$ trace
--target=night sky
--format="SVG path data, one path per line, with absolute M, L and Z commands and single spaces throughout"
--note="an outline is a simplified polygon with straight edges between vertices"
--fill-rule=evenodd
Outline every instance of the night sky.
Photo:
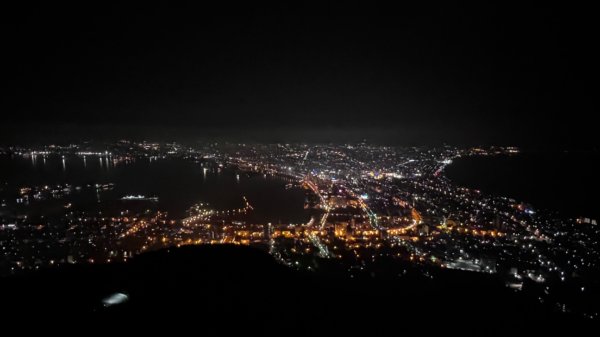
M 489 144 L 598 146 L 597 127 L 592 121 L 598 107 L 592 99 L 597 72 L 597 27 L 590 8 L 538 7 L 453 7 L 383 8 L 355 6 L 282 7 L 276 8 L 196 7 L 59 6 L 52 4 L 6 8 L 3 21 L 5 84 L 1 132 L 3 141 L 15 142 L 42 137 L 84 137 L 213 138 L 248 141 L 345 141 L 365 138 L 378 142 L 401 144 Z

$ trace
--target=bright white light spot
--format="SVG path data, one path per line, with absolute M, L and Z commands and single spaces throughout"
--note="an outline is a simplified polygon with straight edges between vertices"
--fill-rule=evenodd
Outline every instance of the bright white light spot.
M 121 304 L 128 301 L 129 297 L 125 294 L 123 293 L 117 292 L 103 299 L 102 302 L 105 307 L 113 306 L 114 305 Z

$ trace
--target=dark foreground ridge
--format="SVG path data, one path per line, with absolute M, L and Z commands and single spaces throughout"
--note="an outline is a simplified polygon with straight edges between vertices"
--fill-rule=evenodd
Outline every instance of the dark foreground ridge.
M 124 264 L 96 265 L 76 265 L 8 278 L 1 280 L 2 314 L 5 322 L 56 322 L 43 328 L 58 328 L 67 321 L 85 322 L 99 329 L 125 329 L 129 331 L 177 330 L 198 332 L 198 335 L 229 335 L 236 333 L 255 335 L 314 335 L 333 334 L 337 336 L 363 334 L 369 335 L 418 333 L 424 335 L 455 333 L 462 335 L 496 335 L 509 336 L 535 334 L 564 330 L 573 333 L 585 327 L 589 322 L 550 310 L 536 301 L 507 289 L 492 276 L 473 273 L 439 270 L 427 277 L 412 272 L 409 267 L 403 276 L 393 275 L 396 269 L 384 264 L 361 277 L 351 278 L 332 264 L 321 261 L 318 272 L 295 271 L 277 263 L 271 256 L 259 249 L 239 246 L 187 246 L 143 254 Z M 103 299 L 118 292 L 128 295 L 127 302 L 107 307 L 101 303 Z

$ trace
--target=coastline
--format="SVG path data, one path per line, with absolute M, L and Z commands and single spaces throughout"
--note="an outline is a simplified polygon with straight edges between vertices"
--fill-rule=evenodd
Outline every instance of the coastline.
M 478 190 L 484 193 L 514 199 L 518 202 L 528 203 L 539 209 L 551 212 L 557 212 L 561 218 L 590 218 L 598 220 L 599 215 L 598 208 L 598 191 L 600 191 L 600 178 L 595 174 L 594 170 L 600 162 L 600 152 L 576 151 L 546 152 L 534 151 L 515 154 L 484 156 L 470 156 L 455 158 L 453 162 L 445 167 L 443 174 L 452 184 Z M 556 179 L 561 176 L 567 175 L 570 179 Z

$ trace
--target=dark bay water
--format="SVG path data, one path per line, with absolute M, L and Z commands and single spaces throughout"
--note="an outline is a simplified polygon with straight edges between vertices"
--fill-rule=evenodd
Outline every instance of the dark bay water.
M 471 157 L 457 159 L 446 168 L 446 176 L 454 182 L 459 185 L 480 190 L 487 193 L 514 198 L 519 201 L 531 203 L 534 207 L 558 211 L 563 215 L 571 217 L 583 216 L 600 219 L 600 154 L 596 153 L 571 152 L 569 153 L 562 152 L 558 153 L 525 153 L 508 156 Z
M 100 199 L 104 201 L 120 199 L 124 195 L 139 194 L 159 197 L 158 207 L 175 216 L 183 216 L 185 210 L 197 202 L 206 202 L 216 209 L 229 209 L 242 207 L 244 195 L 255 208 L 251 219 L 257 221 L 304 223 L 309 219 L 303 207 L 306 196 L 300 188 L 286 189 L 287 181 L 276 177 L 242 173 L 209 165 L 201 166 L 201 164 L 179 159 L 160 159 L 156 160 L 140 159 L 130 163 L 110 163 L 106 158 L 88 157 L 84 160 L 78 157 L 68 157 L 63 160 L 60 156 L 49 156 L 45 160 L 39 155 L 34 162 L 31 158 L 0 156 L 0 183 L 9 188 L 39 185 L 67 184 L 77 185 L 115 183 L 114 190 L 100 193 Z M 83 202 L 85 198 L 83 194 L 76 197 Z M 96 203 L 95 191 L 92 197 Z

